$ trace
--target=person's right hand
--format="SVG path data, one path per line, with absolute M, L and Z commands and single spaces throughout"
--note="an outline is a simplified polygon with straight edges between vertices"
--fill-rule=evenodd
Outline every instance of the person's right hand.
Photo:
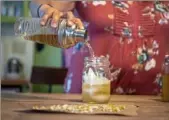
M 72 26 L 73 25 L 78 25 L 76 26 L 80 29 L 84 29 L 84 27 L 82 21 L 78 18 L 75 17 L 71 11 L 67 12 L 61 12 L 53 7 L 50 6 L 46 4 L 44 4 L 40 7 L 39 12 L 41 13 L 42 11 L 43 15 L 39 17 L 41 17 L 41 25 L 45 25 L 49 18 L 52 18 L 51 25 L 51 26 L 55 28 L 57 27 L 57 23 L 60 18 L 64 16 L 65 17 L 68 19 L 68 25 Z

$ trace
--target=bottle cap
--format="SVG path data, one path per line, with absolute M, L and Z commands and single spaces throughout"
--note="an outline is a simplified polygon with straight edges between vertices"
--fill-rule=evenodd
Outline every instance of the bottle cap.
M 84 40 L 88 39 L 87 38 L 87 30 L 83 29 L 75 29 L 74 34 L 75 37 L 78 38 L 82 38 Z

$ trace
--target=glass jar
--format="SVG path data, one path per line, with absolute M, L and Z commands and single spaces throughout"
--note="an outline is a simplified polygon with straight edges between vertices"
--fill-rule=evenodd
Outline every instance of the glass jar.
M 51 25 L 51 19 L 48 20 L 45 26 L 42 26 L 40 23 L 41 18 L 19 18 L 16 22 L 14 26 L 14 30 L 16 35 L 24 36 L 23 37 L 24 39 L 29 40 L 43 44 L 51 45 L 51 46 L 63 48 L 69 48 L 75 45 L 80 42 L 85 42 L 87 38 L 87 30 L 85 29 L 78 29 L 76 25 L 70 26 L 67 23 L 67 19 L 59 19 L 58 23 L 56 28 L 52 28 Z
M 111 86 L 110 81 L 111 75 L 109 67 L 110 63 L 107 57 L 87 57 L 85 58 L 83 74 L 82 92 L 82 98 L 84 102 L 91 103 L 107 103 L 109 101 L 111 93 L 110 92 Z

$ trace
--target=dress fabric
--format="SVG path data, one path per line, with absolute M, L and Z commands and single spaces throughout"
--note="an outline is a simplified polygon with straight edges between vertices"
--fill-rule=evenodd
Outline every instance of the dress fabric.
M 120 72 L 113 77 L 115 78 L 112 82 L 111 89 L 112 93 L 119 94 L 135 94 L 156 95 L 160 93 L 161 73 L 162 64 L 165 56 L 169 50 L 169 23 L 165 21 L 168 20 L 169 14 L 160 12 L 159 11 L 151 12 L 152 8 L 154 8 L 154 2 L 118 2 L 124 6 L 120 8 L 117 4 L 112 1 L 98 1 L 88 2 L 82 1 L 76 3 L 76 8 L 82 20 L 89 23 L 88 28 L 90 39 L 89 43 L 90 43 L 93 49 L 96 56 L 106 55 L 110 55 L 110 61 L 114 71 L 118 71 Z M 64 88 L 66 93 L 81 93 L 82 81 L 82 75 L 84 63 L 84 57 L 89 56 L 88 50 L 84 45 L 80 50 L 76 50 L 75 47 L 65 50 L 65 54 L 67 66 L 69 69 L 68 74 L 65 80 Z M 161 3 L 162 4 L 168 6 L 169 2 Z

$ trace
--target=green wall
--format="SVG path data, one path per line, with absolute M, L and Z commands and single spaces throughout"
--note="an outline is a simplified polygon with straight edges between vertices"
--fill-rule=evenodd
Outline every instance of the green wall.
M 61 67 L 62 65 L 62 57 L 61 50 L 60 48 L 56 48 L 51 46 L 45 45 L 44 49 L 40 52 L 37 52 L 35 48 L 34 63 L 34 65 L 39 66 L 54 67 Z M 33 85 L 33 92 L 38 92 L 47 93 L 48 91 L 48 85 Z M 57 93 L 59 93 L 63 92 L 63 86 L 61 85 L 53 85 L 52 90 L 52 92 Z
M 60 48 L 56 48 L 51 46 L 45 45 L 44 49 L 40 52 L 37 52 L 35 49 L 34 64 L 34 65 L 38 66 L 42 66 L 55 67 L 61 67 L 62 63 L 62 59 L 61 50 Z

